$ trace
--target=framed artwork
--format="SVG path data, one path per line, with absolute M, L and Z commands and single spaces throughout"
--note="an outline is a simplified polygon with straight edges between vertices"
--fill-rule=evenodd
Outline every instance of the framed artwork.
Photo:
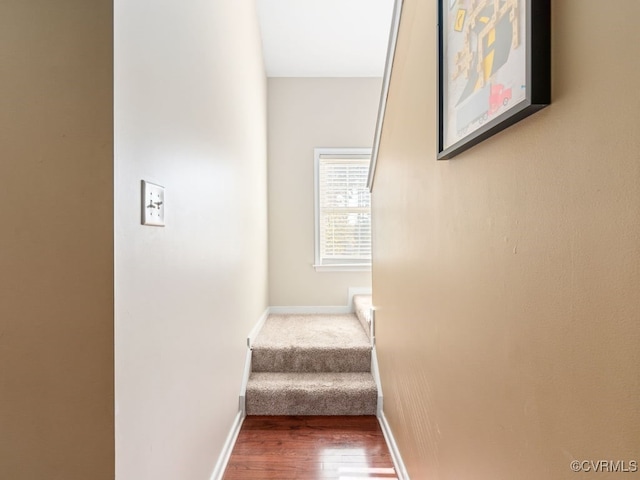
M 442 160 L 451 158 L 548 105 L 551 100 L 550 49 L 550 0 L 438 0 L 439 17 L 438 34 L 439 64 L 439 142 L 437 159 Z

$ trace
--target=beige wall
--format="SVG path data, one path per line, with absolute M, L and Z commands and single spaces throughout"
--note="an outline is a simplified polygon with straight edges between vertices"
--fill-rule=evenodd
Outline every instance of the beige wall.
M 412 479 L 455 480 L 558 480 L 572 478 L 570 460 L 639 460 L 640 432 L 640 211 L 640 130 L 637 123 L 639 82 L 640 2 L 621 0 L 611 9 L 598 0 L 552 1 L 553 104 L 450 161 L 436 162 L 436 2 L 406 0 L 373 194 L 374 212 L 374 302 L 379 308 L 377 338 L 384 393 L 384 406 Z M 601 473 L 597 478 L 617 478 L 618 474 Z
M 252 0 L 171 2 L 115 0 L 116 293 L 116 471 L 118 480 L 208 479 L 236 414 L 246 347 L 246 336 L 267 306 L 266 155 L 266 84 L 256 16 Z M 166 186 L 166 228 L 140 226 L 140 179 Z
M 112 3 L 104 0 L 73 1 L 32 0 L 0 3 L 0 269 L 0 478 L 15 480 L 43 478 L 54 480 L 114 479 L 113 359 L 113 224 Z
M 268 82 L 269 130 L 269 276 L 270 304 L 282 306 L 301 305 L 305 306 L 347 305 L 349 287 L 371 287 L 371 272 L 316 272 L 313 267 L 314 259 L 314 147 L 372 147 L 373 137 L 382 80 L 375 78 L 270 78 Z

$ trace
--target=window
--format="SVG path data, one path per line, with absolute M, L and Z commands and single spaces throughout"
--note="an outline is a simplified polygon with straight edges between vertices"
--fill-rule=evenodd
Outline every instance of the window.
M 316 210 L 315 267 L 317 271 L 330 270 L 352 271 L 357 270 L 371 270 L 371 225 L 370 194 L 366 186 L 371 149 L 323 149 L 317 148 L 315 152 L 315 204 Z

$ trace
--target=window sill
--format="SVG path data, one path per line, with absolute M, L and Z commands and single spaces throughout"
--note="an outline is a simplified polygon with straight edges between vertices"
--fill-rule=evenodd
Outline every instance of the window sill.
M 371 271 L 371 264 L 340 264 L 318 265 L 314 264 L 313 266 L 316 272 L 362 272 Z

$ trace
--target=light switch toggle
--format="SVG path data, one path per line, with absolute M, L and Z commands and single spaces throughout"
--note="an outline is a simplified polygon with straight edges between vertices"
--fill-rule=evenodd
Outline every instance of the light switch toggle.
M 142 225 L 161 226 L 165 226 L 165 220 L 164 191 L 164 187 L 153 183 L 142 180 L 141 184 L 142 188 Z

